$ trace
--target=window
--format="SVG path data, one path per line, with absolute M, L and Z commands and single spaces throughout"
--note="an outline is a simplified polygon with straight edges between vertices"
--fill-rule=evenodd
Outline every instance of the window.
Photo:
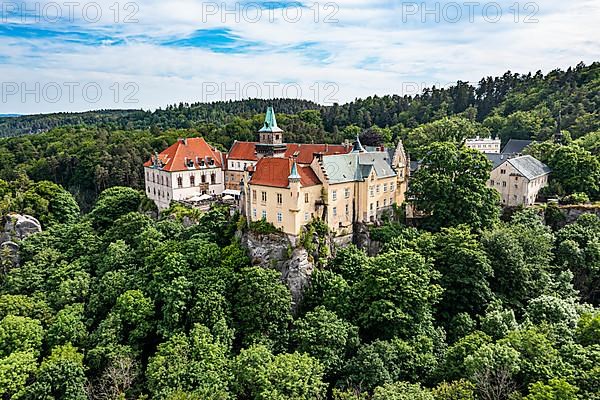
M 370 186 L 369 191 L 370 189 L 370 196 L 373 197 L 374 197 L 374 190 L 373 186 Z
M 203 173 L 201 176 L 201 183 L 206 183 L 206 177 Z
M 384 199 L 384 207 L 387 206 L 387 199 Z
M 252 200 L 255 201 L 256 201 L 257 197 L 257 195 L 256 190 L 252 190 Z
M 277 215 L 277 220 L 280 224 L 281 223 L 283 219 L 282 214 L 282 212 L 278 212 Z
M 216 175 L 217 174 L 213 173 L 211 175 L 211 184 L 213 184 L 213 186 L 216 182 Z
M 379 208 L 380 204 L 378 200 L 376 203 L 376 207 Z
M 256 219 L 257 217 L 257 211 L 255 207 L 253 210 L 253 218 Z
M 374 207 L 374 205 L 372 202 L 370 205 L 370 210 L 372 211 Z
M 190 175 L 190 184 L 192 187 L 195 186 L 195 177 L 194 175 Z
M 266 202 L 267 200 L 267 192 L 263 191 L 261 193 L 261 200 L 262 202 Z
M 490 182 L 493 187 L 495 185 L 495 181 L 492 179 Z
M 147 190 L 147 192 L 150 193 L 150 188 L 148 185 Z
M 335 201 L 337 200 L 337 190 L 333 190 L 332 193 L 332 200 Z
M 283 200 L 282 202 L 282 195 L 281 193 L 277 193 L 277 202 L 278 204 L 282 204 Z
M 503 187 L 506 187 L 507 186 L 506 181 L 503 181 L 502 184 Z
M 388 185 L 386 182 L 383 186 L 383 192 L 387 192 L 388 186 Z
M 349 206 L 347 203 L 345 206 L 345 214 L 348 215 L 349 213 Z
M 506 172 L 506 170 L 505 169 L 501 169 L 500 172 L 501 174 L 505 174 Z
M 183 187 L 183 180 L 181 176 L 179 177 L 177 177 L 177 179 L 178 187 L 181 188 Z
M 337 216 L 337 207 L 333 207 L 333 215 L 334 217 Z
M 304 221 L 309 221 L 310 214 L 307 212 L 305 212 L 304 217 Z
M 262 210 L 262 219 L 266 219 L 267 215 L 267 214 L 266 210 Z
M 394 183 L 391 183 L 390 186 L 390 191 L 393 192 L 395 187 L 394 188 Z
M 309 194 L 307 193 L 305 193 L 305 203 L 309 203 Z
M 345 188 L 344 191 L 344 196 L 347 200 L 350 196 L 350 190 L 349 188 Z
M 380 186 L 379 183 L 376 187 L 376 193 L 378 193 L 379 195 L 380 191 Z

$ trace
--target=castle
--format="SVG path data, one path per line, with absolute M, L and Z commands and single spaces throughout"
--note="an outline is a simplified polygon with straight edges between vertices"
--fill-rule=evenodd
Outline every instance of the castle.
M 239 208 L 248 221 L 266 220 L 290 236 L 295 237 L 300 233 L 302 227 L 314 219 L 322 219 L 339 236 L 352 234 L 355 222 L 372 223 L 395 204 L 399 205 L 404 202 L 409 172 L 409 161 L 401 141 L 394 150 L 381 147 L 363 147 L 357 136 L 354 145 L 304 144 L 287 144 L 283 142 L 284 131 L 278 127 L 274 110 L 269 106 L 264 124 L 258 133 L 260 142 L 235 142 L 228 153 L 220 152 L 200 138 L 182 139 L 145 163 L 146 195 L 155 202 L 159 209 L 166 209 L 172 201 L 180 201 L 199 196 L 231 196 L 238 201 Z

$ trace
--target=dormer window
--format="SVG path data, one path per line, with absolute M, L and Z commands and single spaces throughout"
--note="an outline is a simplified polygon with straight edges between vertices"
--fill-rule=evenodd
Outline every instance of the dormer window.
M 209 165 L 212 166 L 215 164 L 214 161 L 214 159 L 210 158 L 208 160 Z
M 187 168 L 194 168 L 194 163 L 192 159 L 190 159 L 186 158 L 185 160 L 185 164 Z
M 202 168 L 203 167 L 205 166 L 205 162 L 204 159 L 200 159 L 199 164 Z

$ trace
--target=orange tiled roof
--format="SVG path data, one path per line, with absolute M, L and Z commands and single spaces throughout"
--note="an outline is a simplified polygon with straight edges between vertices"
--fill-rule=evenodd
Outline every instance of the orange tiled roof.
M 299 164 L 309 164 L 312 162 L 315 153 L 322 153 L 326 155 L 344 154 L 348 153 L 352 150 L 352 146 L 323 144 L 286 144 L 287 148 L 285 155 L 286 158 L 291 158 L 296 154 L 296 159 Z M 256 155 L 256 142 L 240 142 L 236 141 L 230 150 L 228 155 L 228 159 L 235 160 L 244 160 L 257 161 L 258 159 Z
M 289 187 L 289 182 L 288 178 L 291 172 L 293 160 L 289 158 L 281 158 L 267 157 L 261 159 L 256 165 L 254 173 L 249 183 L 255 185 L 285 188 Z M 307 187 L 322 184 L 310 166 L 298 166 L 298 172 L 301 178 L 300 183 L 302 187 Z
M 223 159 L 222 153 L 209 145 L 202 137 L 197 138 L 191 138 L 178 140 L 177 142 L 160 153 L 158 156 L 163 165 L 163 170 L 168 172 L 179 171 L 184 171 L 189 169 L 185 162 L 193 162 L 193 168 L 202 168 L 202 161 L 205 166 L 210 166 L 210 161 L 214 161 L 214 167 L 221 168 Z M 153 166 L 154 155 L 151 160 L 147 161 L 143 166 L 148 167 Z
M 244 160 L 257 161 L 258 159 L 256 155 L 256 142 L 245 142 L 235 141 L 228 154 L 228 159 L 233 160 Z

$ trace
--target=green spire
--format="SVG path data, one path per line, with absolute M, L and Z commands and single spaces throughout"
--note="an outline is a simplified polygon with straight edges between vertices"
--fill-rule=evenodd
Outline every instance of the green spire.
M 296 161 L 294 159 L 292 166 L 290 174 L 288 178 L 290 180 L 298 180 L 298 182 L 301 178 L 301 177 L 298 172 Z
M 283 132 L 283 130 L 278 127 L 277 124 L 275 113 L 273 107 L 268 107 L 263 128 L 261 128 L 259 132 L 272 132 L 270 133 L 279 132 Z

